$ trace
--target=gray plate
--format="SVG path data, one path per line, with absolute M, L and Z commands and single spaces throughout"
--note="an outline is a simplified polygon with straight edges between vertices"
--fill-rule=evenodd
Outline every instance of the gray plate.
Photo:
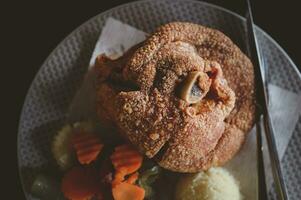
M 44 166 L 51 166 L 53 162 L 51 157 L 50 148 L 50 141 L 53 135 L 61 126 L 65 118 L 68 105 L 81 83 L 92 52 L 106 19 L 111 16 L 146 32 L 151 32 L 158 26 L 171 21 L 188 21 L 205 25 L 220 30 L 230 37 L 244 52 L 246 52 L 244 18 L 222 8 L 201 2 L 193 1 L 164 1 L 146 0 L 122 5 L 100 14 L 89 20 L 74 31 L 59 44 L 49 56 L 41 67 L 34 80 L 29 90 L 24 104 L 19 126 L 18 141 L 18 157 L 20 173 L 25 194 L 28 199 L 33 199 L 28 192 L 33 176 Z M 281 87 L 300 94 L 301 88 L 301 83 L 300 74 L 292 61 L 279 45 L 269 36 L 257 27 L 257 35 L 269 68 L 270 82 Z M 295 128 L 294 133 L 284 157 L 282 161 L 286 181 L 291 199 L 301 199 L 301 120 L 300 118 Z M 271 191 L 270 198 L 275 199 L 274 191 Z

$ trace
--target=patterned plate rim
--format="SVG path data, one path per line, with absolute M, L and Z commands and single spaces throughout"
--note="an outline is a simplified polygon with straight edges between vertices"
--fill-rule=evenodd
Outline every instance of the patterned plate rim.
M 20 167 L 20 154 L 19 156 L 20 148 L 20 138 L 21 122 L 23 121 L 25 108 L 28 103 L 29 99 L 29 94 L 32 87 L 43 67 L 48 62 L 59 47 L 63 45 L 65 41 L 81 29 L 87 24 L 92 21 L 108 13 L 112 12 L 121 8 L 128 5 L 132 5 L 143 4 L 147 2 L 158 2 L 162 0 L 139 0 L 141 1 L 136 1 L 123 4 L 117 6 L 100 13 L 90 18 L 84 22 L 70 33 L 62 40 L 60 41 L 47 57 L 38 70 L 35 75 L 27 91 L 24 102 L 22 106 L 21 113 L 19 121 L 17 136 L 17 149 L 18 173 L 20 181 L 21 181 L 22 189 L 26 199 L 28 199 L 29 194 L 26 192 L 24 184 Z M 194 0 L 164 0 L 167 1 L 171 1 L 172 3 L 177 2 L 181 2 L 185 1 L 187 2 L 196 3 L 202 6 L 206 6 L 222 11 L 240 19 L 240 20 L 245 21 L 246 19 L 240 15 L 232 11 L 217 5 L 206 2 Z M 260 32 L 272 43 L 276 46 L 287 59 L 295 71 L 301 81 L 301 73 L 293 61 L 282 47 L 267 33 L 261 28 L 256 25 L 256 29 Z

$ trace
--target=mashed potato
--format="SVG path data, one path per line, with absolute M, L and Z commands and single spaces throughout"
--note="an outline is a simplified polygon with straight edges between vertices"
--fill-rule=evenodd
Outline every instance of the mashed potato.
M 196 174 L 187 175 L 181 178 L 177 186 L 176 195 L 176 200 L 242 200 L 241 195 L 237 184 L 233 176 L 229 172 L 222 168 L 212 168 L 205 172 L 200 172 Z

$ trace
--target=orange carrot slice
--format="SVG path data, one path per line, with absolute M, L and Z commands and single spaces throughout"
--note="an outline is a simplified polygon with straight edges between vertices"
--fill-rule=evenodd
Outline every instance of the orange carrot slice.
M 127 144 L 125 145 L 123 145 L 116 147 L 114 152 L 111 156 L 111 159 L 114 167 L 116 171 L 119 171 L 126 175 L 130 174 L 138 170 L 141 166 L 143 159 L 139 152 L 129 145 Z
M 135 184 L 136 180 L 137 181 L 139 174 L 138 172 L 133 173 L 135 174 L 131 174 L 125 182 L 131 184 Z
M 144 189 L 139 187 L 140 186 L 133 185 L 129 183 L 124 182 L 119 184 L 111 190 L 113 194 L 114 200 L 143 200 L 145 195 L 145 193 Z
M 115 173 L 114 180 L 112 182 L 112 187 L 114 187 L 124 181 L 126 174 L 124 174 L 124 173 L 120 171 L 116 171 Z
M 90 198 L 98 192 L 98 187 L 97 172 L 94 168 L 80 167 L 78 166 L 73 168 L 64 175 L 62 182 L 61 188 L 64 195 L 67 199 L 74 200 L 85 200 Z
M 98 155 L 101 151 L 103 147 L 103 145 L 97 135 L 93 134 L 85 133 L 78 133 L 74 135 L 73 140 L 73 146 L 75 149 L 77 156 L 78 159 L 81 164 L 88 164 L 95 160 L 97 160 L 96 159 Z

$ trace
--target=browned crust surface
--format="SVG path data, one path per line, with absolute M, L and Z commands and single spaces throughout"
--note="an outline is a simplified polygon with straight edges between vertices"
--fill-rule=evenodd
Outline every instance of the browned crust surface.
M 255 107 L 254 102 L 254 78 L 253 67 L 250 61 L 230 39 L 219 31 L 190 23 L 174 22 L 160 27 L 132 54 L 125 56 L 128 58 L 122 60 L 122 69 L 117 73 L 121 81 L 135 85 L 135 89 L 123 89 L 113 85 L 102 76 L 98 91 L 98 108 L 101 120 L 110 120 L 119 127 L 121 133 L 143 153 L 150 158 L 154 157 L 162 167 L 179 172 L 194 172 L 208 168 L 214 165 L 221 165 L 234 156 L 244 142 L 245 135 L 251 128 L 254 122 Z M 225 84 L 212 83 L 211 88 L 219 97 L 218 101 L 205 98 L 200 104 L 191 106 L 179 98 L 176 93 L 177 87 L 191 71 L 206 71 L 206 66 L 217 62 L 222 70 L 221 80 L 227 79 Z M 196 109 L 196 115 L 191 116 L 187 109 Z

